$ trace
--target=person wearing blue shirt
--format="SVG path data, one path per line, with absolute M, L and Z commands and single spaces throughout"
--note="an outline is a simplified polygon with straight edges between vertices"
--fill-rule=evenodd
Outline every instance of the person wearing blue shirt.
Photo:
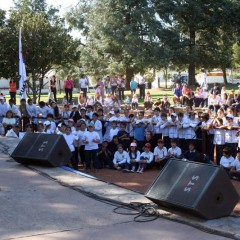
M 138 84 L 134 79 L 133 77 L 130 82 L 130 86 L 131 92 L 132 95 L 136 93 L 137 86 Z
M 173 100 L 174 104 L 178 103 L 178 102 L 182 103 L 182 88 L 180 84 L 178 83 L 176 83 L 176 88 L 174 89 L 174 93 Z
M 138 150 L 140 150 L 141 152 L 143 145 L 144 147 L 145 139 L 145 129 L 147 126 L 147 124 L 140 120 L 136 120 L 136 122 L 132 124 L 133 128 L 133 135 L 135 140 L 137 140 L 137 144 Z

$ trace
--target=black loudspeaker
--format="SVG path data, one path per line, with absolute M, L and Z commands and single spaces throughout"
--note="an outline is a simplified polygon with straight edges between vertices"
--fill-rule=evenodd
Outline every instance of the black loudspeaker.
M 218 166 L 181 160 L 171 159 L 169 161 L 150 187 L 145 194 L 146 197 L 155 203 L 162 206 L 179 210 L 207 219 L 213 219 L 230 215 L 235 206 L 239 200 L 239 196 L 224 169 Z
M 12 158 L 17 162 L 22 164 L 37 165 L 47 166 L 51 167 L 55 167 L 63 165 L 66 165 L 71 156 L 71 152 L 63 136 L 62 135 L 52 134 L 27 133 L 19 143 L 11 155 Z

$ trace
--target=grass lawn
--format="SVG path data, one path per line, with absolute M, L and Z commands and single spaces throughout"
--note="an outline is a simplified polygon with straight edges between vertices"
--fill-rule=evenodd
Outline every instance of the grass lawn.
M 172 99 L 173 93 L 172 89 L 168 88 L 169 89 L 162 88 L 158 88 L 160 89 L 146 89 L 146 93 L 149 90 L 155 102 L 157 98 L 161 98 L 165 95 L 167 94 L 170 98 L 171 99 Z M 227 87 L 228 92 L 230 92 L 232 89 L 237 90 L 238 90 L 238 84 L 228 84 Z M 42 93 L 40 99 L 40 101 L 44 101 L 48 102 L 48 93 Z M 63 103 L 62 102 L 63 96 L 64 98 L 65 93 L 62 91 L 61 95 L 59 92 L 57 95 L 58 100 L 59 98 L 59 104 Z M 73 100 L 74 104 L 77 104 L 78 102 L 78 97 L 79 93 L 73 93 Z M 125 96 L 131 96 L 131 92 L 129 91 L 125 91 Z M 8 101 L 10 97 L 9 94 L 5 95 L 5 96 L 7 100 Z M 17 105 L 19 105 L 19 97 L 17 94 Z M 94 92 L 91 92 L 87 95 L 94 96 Z M 139 96 L 139 90 L 137 90 L 136 94 Z M 140 104 L 144 102 L 141 99 L 139 102 Z M 211 85 L 210 84 L 209 89 L 213 86 Z M 237 91 L 236 92 L 237 94 Z

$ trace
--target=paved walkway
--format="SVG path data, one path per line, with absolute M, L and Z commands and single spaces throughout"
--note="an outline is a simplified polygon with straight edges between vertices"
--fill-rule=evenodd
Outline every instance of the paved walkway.
M 94 221 L 96 226 L 101 226 L 101 217 L 106 215 L 106 210 L 103 205 L 103 210 L 99 209 L 95 210 L 94 200 L 86 197 L 73 205 L 69 211 L 69 201 L 77 201 L 72 199 L 72 194 L 68 195 L 69 188 L 74 189 L 77 195 L 80 192 L 89 195 L 109 199 L 121 203 L 139 202 L 144 203 L 149 203 L 149 200 L 145 198 L 143 194 L 136 193 L 111 184 L 100 181 L 90 176 L 83 175 L 67 171 L 61 168 L 47 168 L 36 166 L 25 167 L 12 160 L 9 155 L 17 145 L 16 139 L 2 137 L 0 140 L 0 152 L 2 152 L 0 159 L 0 174 L 1 178 L 0 195 L 2 200 L 1 209 L 0 225 L 1 239 L 7 239 L 26 236 L 26 232 L 30 227 L 32 236 L 42 234 L 46 234 L 46 229 L 52 229 L 49 233 L 54 235 L 54 232 L 65 232 L 61 225 L 65 223 L 65 229 L 78 229 L 77 223 L 79 214 L 86 216 L 86 222 Z M 240 239 L 240 217 L 226 217 L 219 219 L 206 221 L 195 217 L 163 209 L 158 206 L 158 211 L 162 218 L 186 224 L 211 233 L 235 239 Z M 114 223 L 121 219 L 122 222 L 127 221 L 125 216 L 115 214 L 113 217 L 110 213 L 111 217 L 107 216 L 106 220 Z M 142 229 L 149 227 L 152 228 L 157 223 L 153 222 L 144 225 Z M 72 216 L 70 221 L 65 221 L 66 212 Z M 90 205 L 90 211 L 84 207 L 86 200 Z M 33 219 L 31 226 L 26 225 L 25 222 L 29 222 L 29 219 Z M 68 234 L 73 234 L 73 232 L 69 233 L 66 232 L 64 238 L 69 239 Z M 43 198 L 48 198 L 49 205 L 47 205 Z M 55 198 L 50 192 L 58 192 Z M 20 227 L 20 228 L 12 223 L 16 221 Z M 104 233 L 100 237 L 95 239 L 103 239 Z M 209 239 L 207 236 L 198 239 Z M 121 231 L 116 231 L 117 235 L 121 234 Z M 10 189 L 19 189 L 19 191 L 13 191 Z M 58 209 L 57 214 L 55 213 L 54 208 Z M 95 234 L 99 233 L 96 227 Z M 36 214 L 41 210 L 41 215 Z M 120 237 L 114 237 L 114 239 L 120 239 Z M 27 216 L 22 216 L 23 212 Z M 136 237 L 136 239 L 141 239 L 141 237 Z M 52 180 L 52 184 L 48 183 Z M 70 239 L 78 239 L 73 237 Z M 218 236 L 217 239 L 222 239 Z M 173 235 L 177 233 L 172 232 Z

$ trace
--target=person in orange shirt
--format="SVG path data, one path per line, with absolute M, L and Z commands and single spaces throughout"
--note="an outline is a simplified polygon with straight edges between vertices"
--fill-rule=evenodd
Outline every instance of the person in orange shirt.
M 16 81 L 14 79 L 10 79 L 9 84 L 9 90 L 10 98 L 13 99 L 15 104 L 16 104 L 16 90 L 17 86 L 16 85 Z

